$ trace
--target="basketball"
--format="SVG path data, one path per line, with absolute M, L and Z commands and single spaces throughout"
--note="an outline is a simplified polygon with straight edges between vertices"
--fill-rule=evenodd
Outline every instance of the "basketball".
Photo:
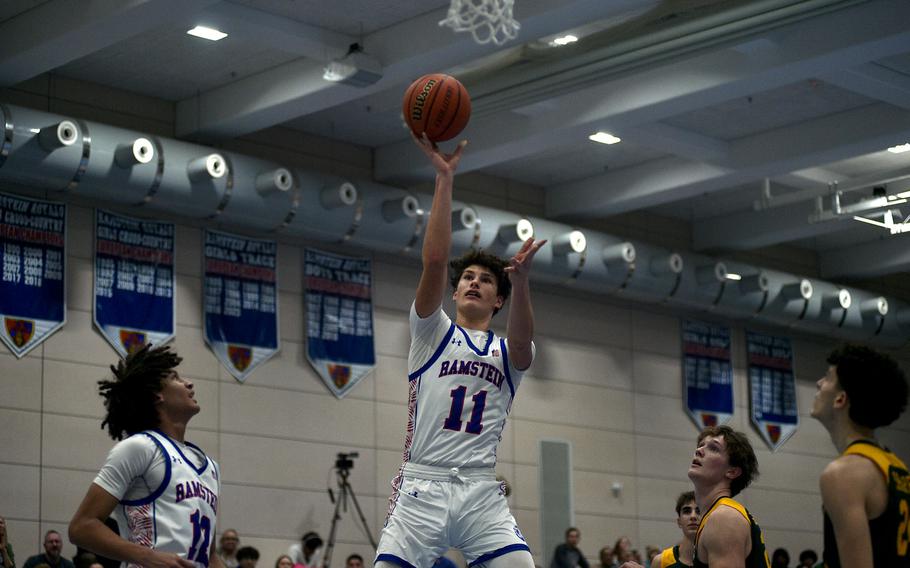
M 437 142 L 449 140 L 458 135 L 466 126 L 470 117 L 471 109 L 470 97 L 464 86 L 456 78 L 443 74 L 429 74 L 421 77 L 412 83 L 405 92 L 403 103 L 403 116 L 408 126 L 418 138 L 425 131 L 430 141 Z

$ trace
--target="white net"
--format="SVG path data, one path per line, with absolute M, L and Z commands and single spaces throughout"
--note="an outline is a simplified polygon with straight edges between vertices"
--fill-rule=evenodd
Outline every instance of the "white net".
M 497 45 L 501 45 L 507 41 L 516 38 L 521 25 L 513 18 L 513 8 L 514 0 L 452 0 L 446 18 L 439 22 L 439 26 L 448 26 L 457 32 L 470 31 L 477 43 L 484 44 L 491 41 Z

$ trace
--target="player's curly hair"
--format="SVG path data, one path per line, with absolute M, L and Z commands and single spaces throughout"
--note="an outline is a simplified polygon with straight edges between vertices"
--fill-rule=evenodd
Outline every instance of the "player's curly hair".
M 908 396 L 908 386 L 906 376 L 896 361 L 889 356 L 867 347 L 853 344 L 846 344 L 834 350 L 829 356 L 826 362 L 836 367 L 838 382 L 849 398 L 849 418 L 857 424 L 869 428 L 876 428 L 889 425 L 897 419 L 906 408 Z
M 483 266 L 491 271 L 497 281 L 497 295 L 502 297 L 504 303 L 508 298 L 511 292 L 511 283 L 504 269 L 509 265 L 507 261 L 482 250 L 471 249 L 459 257 L 450 261 L 449 265 L 451 269 L 450 282 L 453 289 L 457 289 L 458 283 L 465 269 L 473 265 Z M 499 312 L 499 308 L 494 310 L 494 315 Z
M 102 430 L 106 427 L 110 436 L 116 440 L 121 440 L 125 437 L 144 430 L 156 428 L 160 423 L 155 403 L 157 394 L 162 390 L 164 380 L 183 360 L 167 346 L 153 347 L 146 345 L 110 367 L 114 378 L 98 381 L 99 393 L 104 399 L 106 415 L 101 425 Z
M 698 439 L 699 444 L 707 437 L 724 437 L 729 462 L 731 466 L 740 468 L 741 474 L 731 481 L 731 497 L 735 496 L 752 483 L 759 475 L 759 471 L 757 459 L 750 442 L 745 434 L 725 425 L 707 427 L 700 432 Z

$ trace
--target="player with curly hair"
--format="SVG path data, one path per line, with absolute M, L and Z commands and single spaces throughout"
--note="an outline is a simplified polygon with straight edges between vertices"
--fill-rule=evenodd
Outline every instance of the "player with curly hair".
M 192 382 L 181 377 L 176 370 L 182 359 L 167 347 L 152 347 L 147 345 L 111 366 L 113 378 L 99 381 L 99 393 L 103 397 L 106 413 L 101 425 L 117 443 L 113 448 L 70 522 L 69 535 L 72 543 L 102 555 L 145 568 L 224 568 L 215 550 L 215 536 L 220 480 L 219 466 L 196 446 L 184 440 L 187 424 L 200 411 Z M 111 514 L 118 522 L 121 535 L 115 534 L 103 523 Z
M 908 385 L 904 372 L 891 357 L 864 346 L 847 344 L 833 351 L 828 358 L 827 372 L 819 379 L 811 413 L 827 430 L 840 455 L 823 469 L 820 482 L 824 513 L 824 563 L 829 568 L 870 568 L 874 567 L 909 568 L 910 562 L 910 475 L 904 462 L 876 441 L 875 430 L 893 423 L 907 407 Z

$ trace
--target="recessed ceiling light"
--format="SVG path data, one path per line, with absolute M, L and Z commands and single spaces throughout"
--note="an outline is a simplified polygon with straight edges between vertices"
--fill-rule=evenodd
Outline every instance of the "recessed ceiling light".
M 217 41 L 227 37 L 227 34 L 219 30 L 203 26 L 197 26 L 192 29 L 188 30 L 187 34 L 213 41 Z
M 566 34 L 568 35 L 561 36 L 554 39 L 549 42 L 549 45 L 554 47 L 567 45 L 578 41 L 578 37 L 570 34 Z
M 894 146 L 887 149 L 889 152 L 897 154 L 906 152 L 910 151 L 910 143 L 905 143 L 905 144 Z
M 618 143 L 622 140 L 620 138 L 613 135 L 605 132 L 600 131 L 596 133 L 589 136 L 589 139 L 593 141 L 609 145 Z
M 742 280 L 742 276 L 740 274 L 734 273 L 727 273 L 725 277 L 725 278 L 729 280 L 738 281 Z

